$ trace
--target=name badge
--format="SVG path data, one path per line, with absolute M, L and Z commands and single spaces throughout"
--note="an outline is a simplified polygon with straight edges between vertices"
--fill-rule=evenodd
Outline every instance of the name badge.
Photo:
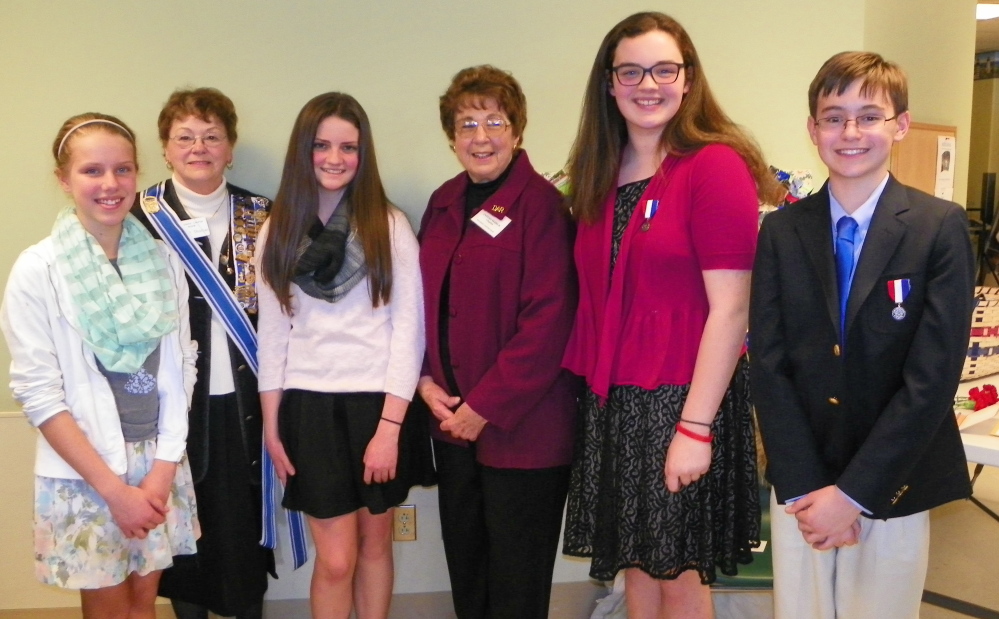
M 505 216 L 498 218 L 485 210 L 481 210 L 477 213 L 470 220 L 492 237 L 494 238 L 500 234 L 511 222 L 510 218 Z
M 189 237 L 196 239 L 208 236 L 210 232 L 208 223 L 206 217 L 199 217 L 181 221 L 180 224 Z

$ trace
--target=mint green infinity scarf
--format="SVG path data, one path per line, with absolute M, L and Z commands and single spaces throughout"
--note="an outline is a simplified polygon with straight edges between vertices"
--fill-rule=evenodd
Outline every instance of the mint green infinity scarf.
M 117 260 L 121 275 L 114 268 L 96 239 L 83 228 L 72 207 L 66 207 L 58 216 L 51 232 L 56 250 L 56 267 L 68 285 L 84 341 L 107 369 L 116 372 L 133 373 L 139 370 L 148 355 L 158 346 L 161 337 L 178 327 L 177 300 L 167 265 L 148 231 L 130 214 L 124 219 Z

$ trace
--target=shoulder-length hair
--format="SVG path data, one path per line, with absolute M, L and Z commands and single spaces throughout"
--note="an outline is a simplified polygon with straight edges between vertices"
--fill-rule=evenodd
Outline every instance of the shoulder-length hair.
M 605 198 L 614 187 L 622 150 L 628 139 L 626 123 L 609 91 L 612 66 L 616 49 L 622 39 L 636 37 L 654 30 L 665 32 L 674 38 L 681 52 L 688 89 L 675 115 L 663 130 L 660 140 L 662 148 L 669 154 L 685 155 L 713 142 L 725 144 L 735 149 L 746 162 L 756 182 L 758 195 L 761 201 L 773 203 L 783 198 L 784 192 L 771 174 L 756 143 L 724 113 L 712 94 L 692 41 L 683 27 L 673 18 L 659 12 L 644 12 L 632 15 L 620 22 L 605 36 L 594 61 L 585 91 L 577 137 L 571 151 L 568 165 L 571 186 L 568 204 L 575 217 L 586 222 L 594 222 L 601 211 Z
M 170 131 L 174 122 L 181 121 L 193 116 L 207 123 L 211 122 L 214 117 L 226 129 L 226 136 L 230 144 L 235 146 L 238 136 L 237 128 L 238 118 L 233 102 L 217 88 L 202 87 L 193 89 L 178 89 L 172 93 L 159 114 L 157 124 L 160 141 L 165 148 L 170 135 Z
M 351 201 L 352 223 L 364 250 L 369 290 L 373 307 L 389 302 L 392 285 L 392 266 L 389 215 L 390 205 L 379 175 L 369 120 L 361 105 L 347 93 L 331 92 L 316 96 L 302 108 L 292 129 L 279 188 L 269 216 L 269 228 L 261 268 L 262 279 L 274 290 L 285 314 L 292 315 L 290 285 L 297 260 L 297 250 L 300 242 L 317 215 L 319 203 L 319 186 L 313 166 L 313 145 L 318 128 L 322 121 L 332 116 L 345 120 L 355 126 L 359 133 L 359 160 L 355 176 L 344 192 L 344 199 Z

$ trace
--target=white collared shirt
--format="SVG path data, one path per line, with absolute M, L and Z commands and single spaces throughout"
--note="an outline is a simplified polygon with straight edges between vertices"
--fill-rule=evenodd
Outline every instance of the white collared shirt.
M 864 242 L 878 202 L 885 188 L 890 175 L 886 173 L 884 178 L 864 203 L 851 214 L 848 214 L 836 198 L 830 188 L 828 189 L 830 201 L 831 231 L 834 247 L 837 235 L 837 222 L 843 217 L 848 216 L 853 218 L 858 225 L 854 242 L 854 265 L 858 264 Z

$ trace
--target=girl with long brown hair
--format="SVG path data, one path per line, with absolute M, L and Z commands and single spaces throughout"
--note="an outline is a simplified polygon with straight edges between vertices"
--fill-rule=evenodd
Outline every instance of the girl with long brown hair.
M 306 513 L 317 553 L 311 588 L 312 617 L 347 618 L 353 606 L 359 619 L 384 619 L 388 614 L 393 578 L 391 531 L 392 508 L 404 500 L 411 485 L 407 445 L 400 443 L 407 406 L 414 394 L 424 351 L 422 292 L 416 238 L 404 214 L 389 203 L 379 177 L 370 126 L 364 110 L 354 98 L 342 93 L 327 93 L 310 100 L 300 112 L 292 131 L 279 190 L 262 235 L 261 282 L 259 289 L 260 391 L 264 420 L 264 440 L 285 489 L 283 506 Z
M 580 281 L 580 303 L 563 364 L 587 380 L 568 502 L 564 552 L 592 558 L 591 577 L 607 580 L 624 568 L 629 618 L 712 616 L 708 584 L 714 580 L 716 568 L 732 574 L 759 541 L 759 512 L 753 432 L 743 348 L 747 324 L 750 271 L 754 255 L 758 201 L 777 192 L 757 146 L 722 111 L 712 95 L 693 44 L 681 25 L 662 13 L 640 13 L 624 19 L 604 39 L 590 73 L 578 135 L 570 159 L 570 206 L 579 223 L 574 255 Z

